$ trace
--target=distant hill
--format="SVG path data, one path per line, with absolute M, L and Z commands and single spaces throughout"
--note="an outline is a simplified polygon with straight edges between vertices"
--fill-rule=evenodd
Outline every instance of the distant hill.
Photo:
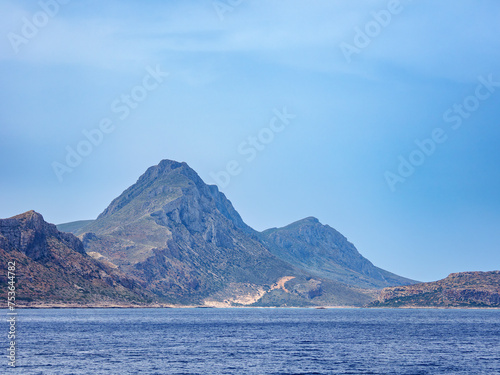
M 444 279 L 434 282 L 423 283 L 407 286 L 386 288 L 382 290 L 378 300 L 369 305 L 372 307 L 500 307 L 500 271 L 493 271 L 489 272 L 471 272 L 453 273 Z
M 97 261 L 87 255 L 80 240 L 72 234 L 59 232 L 55 225 L 46 223 L 41 215 L 33 210 L 7 219 L 0 220 L 0 293 L 7 296 L 7 267 L 9 261 L 16 261 L 16 302 L 25 305 L 32 302 L 41 303 L 109 304 L 150 303 L 153 299 L 153 295 L 147 291 L 135 280 L 109 265 Z
M 362 256 L 353 245 L 339 232 L 327 225 L 323 225 L 315 217 L 309 217 L 282 228 L 275 228 L 264 231 L 261 235 L 265 243 L 272 253 L 281 259 L 311 274 L 364 288 L 381 288 L 389 286 L 414 284 L 416 281 L 404 278 L 374 266 L 371 262 Z
M 57 229 L 62 232 L 66 232 L 75 234 L 78 232 L 87 225 L 93 222 L 93 220 L 79 220 L 81 221 L 77 221 L 59 224 L 56 225 Z

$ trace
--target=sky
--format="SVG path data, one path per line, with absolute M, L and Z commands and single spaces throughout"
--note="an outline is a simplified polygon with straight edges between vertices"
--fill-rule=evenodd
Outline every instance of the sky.
M 288 1 L 223 0 L 219 1 L 135 1 L 1 0 L 0 5 L 0 218 L 6 218 L 33 209 L 55 224 L 97 217 L 117 195 L 134 183 L 146 169 L 164 159 L 186 161 L 208 184 L 217 184 L 249 225 L 258 230 L 279 227 L 312 215 L 341 232 L 375 265 L 406 277 L 424 281 L 440 280 L 452 272 L 500 270 L 500 63 L 500 2 L 492 0 Z

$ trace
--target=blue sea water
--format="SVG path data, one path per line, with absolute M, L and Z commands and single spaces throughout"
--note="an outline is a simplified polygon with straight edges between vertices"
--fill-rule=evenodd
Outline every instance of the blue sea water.
M 8 374 L 118 374 L 379 374 L 500 374 L 500 310 L 322 309 L 49 309 L 44 310 L 18 310 L 17 337 L 17 368 L 8 368 L 5 355 L 0 372 Z

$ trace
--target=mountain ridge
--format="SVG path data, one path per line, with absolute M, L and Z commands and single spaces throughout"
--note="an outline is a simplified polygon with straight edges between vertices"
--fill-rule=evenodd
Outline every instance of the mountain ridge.
M 334 279 L 311 273 L 299 264 L 288 261 L 271 250 L 265 235 L 256 231 L 246 224 L 227 198 L 215 185 L 208 185 L 184 162 L 162 160 L 158 165 L 150 167 L 137 181 L 111 202 L 95 221 L 83 227 L 78 233 L 87 251 L 97 253 L 112 264 L 148 283 L 152 291 L 168 298 L 182 297 L 198 303 L 209 300 L 219 303 L 213 297 L 232 293 L 228 285 L 259 295 L 264 289 L 274 295 L 289 289 L 280 288 L 281 292 L 275 291 L 271 286 L 285 278 L 299 290 L 309 290 L 301 298 L 309 295 L 310 289 L 318 286 L 310 282 L 311 278 L 317 279 L 327 291 L 327 285 L 336 290 L 352 288 L 353 296 L 360 294 L 353 290 L 360 287 L 360 283 L 344 283 L 341 278 Z M 304 220 L 322 224 L 315 218 L 309 217 Z M 374 283 L 366 283 L 365 288 L 379 287 Z M 311 302 L 312 298 L 306 297 L 307 303 Z M 372 295 L 367 290 L 363 295 Z M 394 285 L 401 284 L 397 280 Z
M 338 231 L 328 225 L 322 224 L 317 218 L 310 216 L 280 228 L 271 228 L 260 233 L 261 237 L 268 246 L 271 252 L 280 258 L 300 268 L 317 276 L 325 277 L 360 287 L 369 288 L 379 288 L 391 285 L 403 285 L 415 283 L 415 281 L 394 274 L 374 266 L 369 260 L 363 257 L 352 243 Z
M 278 278 L 291 275 L 299 276 L 303 273 L 276 258 L 254 238 L 253 230 L 245 224 L 224 194 L 220 193 L 216 186 L 204 184 L 201 179 L 187 164 L 164 160 L 156 166 L 149 168 L 138 180 L 111 203 L 95 221 L 88 225 L 80 235 L 87 250 L 100 254 L 108 261 L 118 266 L 124 271 L 145 281 L 153 292 L 177 302 L 201 303 L 212 295 L 220 293 L 231 284 L 249 283 L 253 285 L 250 289 L 256 290 L 260 284 L 269 285 L 275 282 Z

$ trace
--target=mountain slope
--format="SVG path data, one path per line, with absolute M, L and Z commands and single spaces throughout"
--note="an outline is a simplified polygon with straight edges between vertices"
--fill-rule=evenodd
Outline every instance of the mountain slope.
M 372 303 L 370 307 L 500 307 L 500 271 L 492 271 L 490 272 L 471 272 L 453 273 L 444 279 L 434 282 L 423 283 L 407 286 L 387 288 L 383 289 L 379 297 L 378 301 Z
M 150 168 L 130 187 L 111 203 L 95 221 L 85 226 L 80 234 L 87 252 L 91 252 L 116 265 L 125 272 L 145 282 L 150 290 L 172 302 L 190 304 L 237 305 L 265 304 L 272 300 L 272 305 L 343 304 L 360 304 L 373 298 L 372 292 L 359 290 L 340 283 L 315 277 L 276 257 L 261 243 L 257 233 L 245 224 L 230 202 L 215 186 L 206 185 L 196 173 L 184 163 L 163 160 L 156 166 Z
M 79 221 L 71 222 L 59 224 L 56 225 L 57 229 L 62 232 L 66 232 L 75 234 L 87 225 L 94 221 L 92 220 L 81 220 Z
M 72 234 L 59 232 L 55 225 L 46 223 L 41 215 L 32 210 L 23 214 L 7 219 L 0 220 L 0 289 L 6 296 L 7 274 L 7 264 L 11 261 L 16 262 L 16 301 L 23 303 L 35 302 L 56 303 L 100 304 L 140 302 L 151 302 L 153 296 L 140 286 L 135 280 L 112 268 L 96 261 L 86 254 L 80 240 Z
M 405 285 L 415 283 L 415 281 L 404 278 L 374 266 L 374 265 L 360 254 L 352 243 L 336 230 L 327 225 L 322 225 L 316 218 L 308 217 L 308 218 L 295 222 L 285 227 L 269 229 L 261 233 L 261 238 L 273 254 L 285 261 L 307 272 L 317 276 L 343 282 L 347 284 L 365 288 L 382 288 L 388 286 Z

